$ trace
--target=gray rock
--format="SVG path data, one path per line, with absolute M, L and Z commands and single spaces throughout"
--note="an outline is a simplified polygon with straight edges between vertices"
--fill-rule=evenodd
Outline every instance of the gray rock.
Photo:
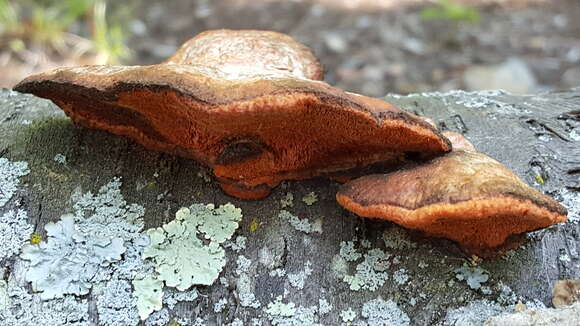
M 466 70 L 463 77 L 466 88 L 470 90 L 488 90 L 501 89 L 512 93 L 521 94 L 532 92 L 537 86 L 537 81 L 533 73 L 525 62 L 518 58 L 513 57 L 498 65 L 474 66 Z

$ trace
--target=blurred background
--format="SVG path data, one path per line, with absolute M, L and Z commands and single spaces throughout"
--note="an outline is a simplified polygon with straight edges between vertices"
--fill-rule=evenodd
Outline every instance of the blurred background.
M 171 55 L 182 43 L 204 30 L 221 28 L 242 29 L 267 29 L 286 33 L 310 47 L 325 66 L 327 82 L 343 89 L 373 96 L 382 96 L 388 92 L 405 93 L 429 91 L 503 89 L 516 93 L 526 93 L 580 86 L 580 0 L 285 0 L 138 0 L 116 1 L 92 0 L 0 0 L 0 87 L 10 87 L 28 75 L 62 66 L 93 64 L 145 65 L 158 63 Z

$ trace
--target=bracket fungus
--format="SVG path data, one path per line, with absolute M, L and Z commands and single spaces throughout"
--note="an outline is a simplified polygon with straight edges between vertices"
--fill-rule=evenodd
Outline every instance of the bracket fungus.
M 219 30 L 202 33 L 187 42 L 170 58 L 160 64 L 148 66 L 91 66 L 64 68 L 26 78 L 13 89 L 50 99 L 60 107 L 78 124 L 126 136 L 150 149 L 166 152 L 197 160 L 211 167 L 224 192 L 239 198 L 256 199 L 267 196 L 272 188 L 284 180 L 298 180 L 383 162 L 398 162 L 411 153 L 426 158 L 435 157 L 451 150 L 450 142 L 428 123 L 384 101 L 342 91 L 322 82 L 322 67 L 309 49 L 286 35 L 274 32 Z
M 525 183 L 495 160 L 483 154 L 461 150 L 456 150 L 444 156 L 436 158 L 424 165 L 387 174 L 378 174 L 362 177 L 343 185 L 337 194 L 336 199 L 342 206 L 358 215 L 365 217 L 386 219 L 408 228 L 422 231 L 429 235 L 446 238 L 456 241 L 465 249 L 476 252 L 502 245 L 509 236 L 546 227 L 556 223 L 566 221 L 566 209 L 554 200 L 538 191 Z

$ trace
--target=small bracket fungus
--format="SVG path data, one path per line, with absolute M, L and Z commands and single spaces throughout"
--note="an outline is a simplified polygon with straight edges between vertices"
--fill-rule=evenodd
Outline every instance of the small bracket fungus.
M 420 230 L 432 236 L 443 237 L 456 241 L 466 249 L 475 250 L 496 247 L 504 243 L 509 236 L 546 227 L 556 223 L 566 221 L 566 209 L 552 199 L 526 184 L 495 160 L 483 154 L 458 150 L 432 160 L 428 164 L 387 174 L 370 175 L 354 180 L 343 186 L 337 194 L 337 200 L 344 207 L 360 216 L 387 219 L 408 228 Z
M 29 77 L 16 86 L 15 90 L 50 99 L 59 106 L 78 124 L 126 136 L 150 149 L 162 151 L 194 159 L 212 168 L 223 190 L 237 198 L 256 199 L 267 196 L 272 188 L 284 180 L 298 180 L 383 162 L 397 162 L 405 158 L 405 153 L 419 153 L 426 158 L 443 154 L 451 149 L 450 142 L 428 123 L 384 101 L 342 91 L 322 82 L 322 69 L 316 58 L 306 47 L 285 35 L 273 32 L 220 30 L 202 33 L 186 43 L 170 58 L 163 63 L 149 66 L 92 66 L 64 68 Z

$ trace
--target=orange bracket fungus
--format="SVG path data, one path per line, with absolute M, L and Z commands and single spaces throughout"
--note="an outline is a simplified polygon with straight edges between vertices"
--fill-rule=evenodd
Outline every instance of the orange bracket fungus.
M 387 174 L 378 174 L 361 177 L 342 186 L 336 197 L 338 202 L 347 209 L 363 217 L 386 219 L 408 228 L 422 231 L 429 235 L 446 238 L 456 241 L 465 249 L 476 252 L 483 249 L 497 247 L 503 244 L 509 236 L 546 227 L 556 223 L 566 221 L 567 210 L 558 203 L 525 183 L 495 160 L 483 154 L 461 150 L 456 150 L 444 156 L 436 158 L 424 165 Z
M 195 159 L 211 167 L 222 188 L 229 194 L 238 198 L 255 199 L 267 196 L 271 189 L 284 180 L 303 179 L 381 162 L 400 161 L 408 154 L 418 154 L 425 158 L 435 157 L 451 150 L 450 142 L 428 123 L 384 101 L 342 91 L 322 82 L 323 71 L 316 57 L 304 46 L 286 35 L 274 32 L 219 30 L 200 34 L 186 43 L 170 58 L 160 64 L 148 66 L 91 66 L 64 68 L 26 78 L 14 89 L 50 99 L 60 107 L 78 124 L 129 137 L 148 148 Z

